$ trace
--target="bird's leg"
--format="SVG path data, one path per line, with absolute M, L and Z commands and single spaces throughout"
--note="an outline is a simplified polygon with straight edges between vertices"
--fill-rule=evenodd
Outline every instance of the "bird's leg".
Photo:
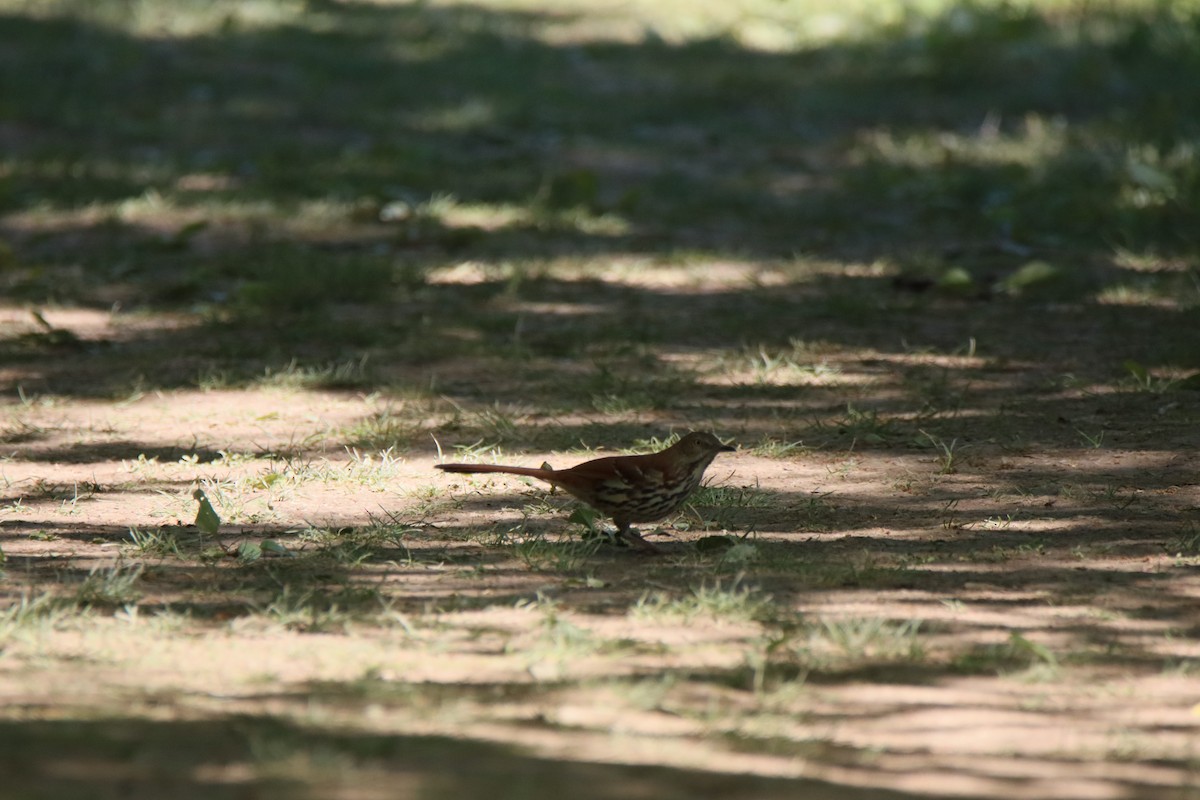
M 632 548 L 641 550 L 648 553 L 660 554 L 664 552 L 661 548 L 645 539 L 636 529 L 632 528 L 630 522 L 614 520 L 618 527 L 618 536 L 626 541 Z

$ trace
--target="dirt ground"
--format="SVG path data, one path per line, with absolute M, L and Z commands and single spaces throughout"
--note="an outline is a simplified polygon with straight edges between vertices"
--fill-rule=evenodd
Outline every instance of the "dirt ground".
M 707 798 L 1200 800 L 1200 92 L 1200 9 L 1195 2 L 642 0 L 0 0 L 0 800 L 492 798 L 661 800 Z M 733 441 L 679 515 L 643 529 L 661 556 L 618 548 L 572 499 L 520 478 L 442 474 L 439 460 L 565 466 L 602 455 L 655 451 L 690 429 Z
M 1112 391 L 1093 383 L 1052 390 L 1061 413 L 1046 419 L 1046 392 L 1026 395 L 1009 359 L 990 369 L 981 356 L 890 353 L 856 347 L 819 358 L 828 370 L 772 373 L 731 401 L 727 390 L 750 385 L 735 369 L 704 372 L 694 351 L 680 350 L 675 363 L 705 375 L 683 409 L 638 412 L 637 430 L 676 431 L 701 424 L 742 445 L 713 464 L 705 497 L 654 537 L 667 553 L 658 557 L 582 542 L 567 500 L 519 479 L 438 475 L 438 449 L 471 442 L 471 431 L 444 422 L 458 364 L 445 369 L 446 394 L 414 409 L 395 393 L 279 385 L 144 390 L 116 399 L 36 391 L 73 376 L 89 381 L 91 348 L 136 340 L 150 323 L 63 309 L 46 318 L 88 344 L 55 352 L 54 374 L 40 378 L 22 363 L 22 395 L 6 398 L 0 517 L 6 615 L 0 618 L 0 731 L 10 797 L 293 796 L 357 798 L 487 793 L 597 797 L 865 797 L 1183 798 L 1196 796 L 1200 584 L 1194 444 L 1195 394 Z M 909 370 L 936 367 L 978 371 L 961 411 L 942 421 L 888 424 L 819 402 L 822 396 L 898 398 Z M 506 445 L 503 461 L 566 465 L 587 455 L 562 451 L 589 419 L 543 415 L 529 402 L 503 407 L 521 430 L 567 430 L 564 447 Z M 397 452 L 347 448 L 347 432 L 387 410 L 412 414 L 415 435 Z M 755 396 L 812 409 L 801 441 L 795 419 L 764 420 Z M 195 489 L 203 488 L 222 521 L 216 535 L 197 530 Z M 239 544 L 270 539 L 288 552 L 240 558 Z M 22 308 L 4 314 L 10 338 L 35 330 Z M 722 533 L 732 537 L 713 550 L 697 542 Z M 491 392 L 506 375 L 485 369 Z M 1094 426 L 1100 447 L 1079 437 Z

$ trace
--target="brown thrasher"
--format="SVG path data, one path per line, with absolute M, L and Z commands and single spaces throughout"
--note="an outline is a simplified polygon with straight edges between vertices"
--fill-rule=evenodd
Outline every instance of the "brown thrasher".
M 560 470 L 499 465 L 451 463 L 435 465 L 438 469 L 454 473 L 504 473 L 532 477 L 556 486 L 612 518 L 618 529 L 618 534 L 632 545 L 654 551 L 658 549 L 630 527 L 633 523 L 659 520 L 677 510 L 698 486 L 706 469 L 718 453 L 736 450 L 706 432 L 691 432 L 663 451 L 644 455 L 606 457 L 588 461 L 568 469 Z

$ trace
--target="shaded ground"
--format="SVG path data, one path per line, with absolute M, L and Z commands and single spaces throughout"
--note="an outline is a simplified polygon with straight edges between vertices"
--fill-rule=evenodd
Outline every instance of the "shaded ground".
M 685 14 L 665 3 L 616 14 L 582 1 L 550 13 L 518 4 L 215 3 L 168 15 L 160 4 L 0 3 L 0 34 L 14 75 L 46 74 L 41 90 L 2 86 L 0 382 L 0 764 L 12 797 L 393 797 L 397 796 L 1189 798 L 1196 797 L 1200 574 L 1197 349 L 1195 98 L 1181 84 L 1200 26 L 1190 6 L 1081 13 L 1053 6 L 950 6 L 930 16 L 748 2 Z M 652 534 L 667 555 L 651 558 L 587 538 L 569 500 L 521 480 L 450 477 L 430 468 L 440 457 L 565 466 L 601 452 L 657 450 L 669 435 L 696 427 L 738 441 L 685 512 Z M 195 526 L 199 488 L 221 518 L 216 533 Z
M 745 390 L 747 398 L 789 388 L 796 398 L 772 404 L 782 438 L 731 399 L 725 380 L 690 386 L 683 407 L 639 411 L 634 431 L 702 423 L 742 441 L 745 450 L 717 461 L 710 487 L 661 543 L 670 555 L 657 559 L 582 543 L 560 500 L 518 481 L 453 479 L 433 473 L 434 449 L 416 437 L 403 455 L 338 449 L 385 407 L 443 443 L 474 441 L 481 423 L 509 413 L 512 439 L 585 440 L 603 428 L 601 411 L 557 420 L 486 403 L 468 423 L 449 400 L 421 399 L 417 418 L 379 395 L 288 387 L 151 393 L 117 401 L 32 401 L 11 408 L 3 526 L 7 594 L 11 603 L 4 651 L 6 704 L 17 721 L 81 717 L 111 724 L 135 763 L 159 763 L 155 748 L 201 724 L 237 732 L 216 754 L 197 744 L 194 762 L 117 773 L 148 796 L 180 781 L 207 793 L 226 780 L 269 793 L 394 792 L 397 779 L 419 791 L 476 791 L 428 764 L 412 773 L 409 736 L 420 735 L 448 761 L 473 756 L 452 742 L 497 742 L 500 774 L 531 754 L 534 792 L 576 779 L 571 761 L 672 766 L 680 772 L 603 771 L 588 781 L 599 797 L 643 787 L 648 796 L 683 796 L 702 773 L 761 774 L 761 783 L 731 778 L 737 792 L 781 797 L 809 778 L 816 796 L 854 796 L 849 787 L 970 796 L 1184 796 L 1193 771 L 1196 562 L 1196 485 L 1183 455 L 1196 402 L 1187 392 L 1056 390 L 1048 402 L 1088 418 L 1103 446 L 1081 446 L 1081 432 L 1041 411 L 1038 396 L 990 383 L 984 398 L 1007 411 L 993 422 L 972 407 L 910 419 L 880 410 L 865 420 L 820 399 L 838 390 L 904 405 L 906 365 L 947 361 L 931 356 L 856 355 L 850 349 L 823 359 L 840 367 L 822 376 L 790 367 Z M 55 761 L 13 755 L 33 787 L 68 764 L 90 779 L 110 744 L 63 751 L 53 725 L 35 727 Z M 265 537 L 284 543 L 296 555 L 248 562 L 231 556 L 239 542 Z M 197 484 L 208 492 L 225 523 L 215 538 L 192 528 Z M 514 446 L 505 460 L 566 463 L 581 456 Z M 697 539 L 721 530 L 746 538 L 731 550 L 697 551 Z M 955 371 L 981 362 L 980 357 L 955 356 Z M 90 316 L 61 317 L 84 332 Z

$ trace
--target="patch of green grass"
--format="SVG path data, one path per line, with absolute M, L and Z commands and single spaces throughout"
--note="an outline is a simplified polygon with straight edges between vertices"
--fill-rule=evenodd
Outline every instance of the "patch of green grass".
M 385 452 L 402 451 L 408 448 L 426 432 L 423 422 L 404 415 L 399 415 L 390 410 L 381 410 L 359 420 L 342 431 L 342 435 L 348 446 L 354 449 Z
M 50 592 L 45 592 L 35 596 L 23 594 L 16 600 L 0 611 L 0 652 L 7 643 L 23 637 L 38 635 L 54 628 L 68 618 L 79 613 L 77 605 Z
M 1059 669 L 1059 659 L 1049 648 L 1028 638 L 1019 631 L 1013 631 L 1004 643 L 996 645 L 978 646 L 956 656 L 953 662 L 954 669 L 968 673 L 994 673 L 1004 675 L 1024 675 L 1033 680 L 1054 678 Z
M 376 588 L 363 586 L 343 586 L 333 591 L 311 588 L 301 588 L 291 583 L 283 583 L 268 600 L 254 605 L 254 614 L 234 622 L 239 629 L 263 624 L 306 633 L 345 632 L 356 622 L 374 625 L 406 624 L 406 618 L 396 612 L 391 601 Z
M 957 471 L 956 454 L 957 439 L 952 440 L 948 443 L 940 437 L 922 430 L 921 434 L 938 453 L 937 463 L 939 475 L 951 475 Z
M 283 468 L 250 478 L 246 487 L 255 489 L 272 488 L 283 483 L 303 484 L 309 482 L 328 484 L 346 483 L 370 489 L 380 490 L 392 488 L 403 459 L 390 448 L 377 451 L 362 451 L 352 447 L 346 450 L 346 460 L 316 459 L 309 461 L 290 460 Z M 229 502 L 236 507 L 236 501 L 220 496 L 222 504 Z
M 405 525 L 398 519 L 373 519 L 370 524 L 358 527 L 340 528 L 317 527 L 304 530 L 297 535 L 297 540 L 302 543 L 313 545 L 321 552 L 330 552 L 341 554 L 344 548 L 351 548 L 348 552 L 373 551 L 385 552 L 392 556 L 399 552 L 406 561 L 411 555 L 405 541 L 416 533 L 417 529 Z
M 282 368 L 268 368 L 260 381 L 261 385 L 276 387 L 307 389 L 348 389 L 374 385 L 375 381 L 368 368 L 368 356 L 364 355 L 358 358 L 319 366 L 301 366 L 295 358 Z
M 782 617 L 772 620 L 766 633 L 756 646 L 747 651 L 746 662 L 752 688 L 761 697 L 803 684 L 809 674 L 815 672 L 830 674 L 894 665 L 923 663 L 927 656 L 921 637 L 922 620 L 895 620 L 879 617 L 844 618 L 824 617 L 811 620 L 798 617 Z
M 705 617 L 727 622 L 749 622 L 761 620 L 770 616 L 775 611 L 772 599 L 747 586 L 742 585 L 735 579 L 729 586 L 722 586 L 720 582 L 702 584 L 685 594 L 659 592 L 644 594 L 630 612 L 635 619 L 651 620 L 665 618 L 677 618 L 687 620 L 698 617 Z
M 870 661 L 920 660 L 925 655 L 920 640 L 921 620 L 896 621 L 875 617 L 868 618 L 822 619 L 819 624 L 809 628 L 803 647 L 807 657 L 815 659 L 819 663 L 855 663 Z
M 175 533 L 161 528 L 144 531 L 136 525 L 129 528 L 128 536 L 132 544 L 142 556 L 181 556 L 180 546 Z
M 532 660 L 558 660 L 589 655 L 598 651 L 602 644 L 594 634 L 573 622 L 563 614 L 559 604 L 550 598 L 539 596 L 536 602 L 529 606 L 539 611 L 541 618 L 538 633 L 531 647 L 526 643 L 522 643 L 522 651 Z
M 919 580 L 920 573 L 914 571 L 906 561 L 888 558 L 871 547 L 838 553 L 836 558 L 815 558 L 788 545 L 760 542 L 761 557 L 757 563 L 762 577 L 774 576 L 811 590 L 825 590 L 843 588 L 872 588 L 877 589 L 908 586 Z
M 1176 556 L 1176 558 L 1194 558 L 1200 556 L 1200 523 L 1190 522 L 1181 529 L 1164 547 L 1165 551 Z
M 1144 365 L 1137 361 L 1130 359 L 1124 362 L 1123 366 L 1128 375 L 1124 385 L 1131 386 L 1135 391 L 1156 394 L 1161 394 L 1174 388 L 1176 381 L 1171 379 L 1158 377 L 1151 373 Z
M 363 256 L 329 256 L 281 247 L 268 255 L 250 262 L 238 290 L 237 299 L 251 309 L 282 311 L 311 311 L 339 303 L 370 303 L 387 302 L 391 293 L 393 268 L 390 260 Z
M 729 529 L 742 520 L 749 522 L 747 515 L 772 509 L 778 503 L 770 493 L 752 487 L 722 486 L 700 486 L 686 502 L 685 523 L 676 523 L 677 527 L 698 525 L 701 530 L 713 528 Z
M 744 486 L 718 486 L 706 485 L 698 488 L 690 499 L 691 503 L 698 506 L 705 506 L 731 508 L 765 508 L 771 506 L 773 498 L 771 494 L 760 489 Z
M 144 568 L 141 564 L 128 564 L 118 563 L 106 568 L 98 567 L 91 569 L 80 585 L 74 589 L 73 601 L 81 606 L 108 608 L 120 607 L 134 603 L 140 598 L 142 593 L 139 586 Z
M 530 536 L 517 543 L 515 547 L 516 554 L 529 569 L 540 572 L 571 573 L 577 571 L 591 560 L 603 544 L 603 540 L 597 536 L 561 541 L 550 541 L 540 536 Z
M 754 346 L 746 345 L 731 354 L 722 354 L 712 368 L 716 373 L 746 374 L 754 384 L 786 385 L 835 383 L 840 369 L 829 364 L 817 355 L 826 349 L 824 345 L 815 345 L 803 340 L 792 338 L 786 347 L 773 347 L 763 343 Z

